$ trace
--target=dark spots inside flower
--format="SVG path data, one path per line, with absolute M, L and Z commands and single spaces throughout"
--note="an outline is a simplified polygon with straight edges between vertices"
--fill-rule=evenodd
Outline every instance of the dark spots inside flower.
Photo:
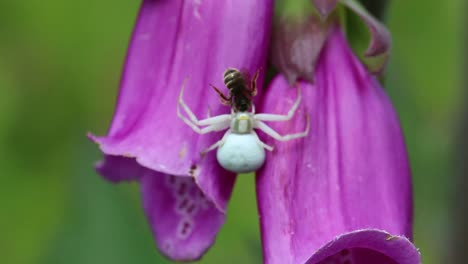
M 178 195 L 182 196 L 187 193 L 188 189 L 187 183 L 185 182 L 181 182 L 177 189 L 177 191 Z
M 190 214 L 194 213 L 197 207 L 195 204 L 192 204 L 188 206 L 186 210 L 187 213 Z
M 167 182 L 169 186 L 175 186 L 176 182 L 176 177 L 172 176 L 167 176 Z
M 190 218 L 184 218 L 186 219 L 182 219 L 179 223 L 177 233 L 177 237 L 180 239 L 186 239 L 191 233 L 193 229 L 194 224 Z
M 192 165 L 189 170 L 189 175 L 193 177 L 195 177 L 195 173 L 198 168 L 197 165 L 193 164 Z
M 186 198 L 185 198 L 179 203 L 178 208 L 179 210 L 183 210 L 184 209 L 188 206 L 189 202 L 190 201 Z
M 179 199 L 176 205 L 176 211 L 179 215 L 184 216 L 192 216 L 196 213 L 199 206 L 198 205 L 197 201 L 193 200 L 192 197 L 188 196 L 184 196 L 180 201 Z
M 185 234 L 189 232 L 191 225 L 189 222 L 182 222 L 182 228 L 181 230 L 182 234 Z

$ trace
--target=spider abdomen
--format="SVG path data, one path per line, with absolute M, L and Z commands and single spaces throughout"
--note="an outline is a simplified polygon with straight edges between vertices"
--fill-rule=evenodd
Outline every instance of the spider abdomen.
M 263 165 L 265 160 L 265 150 L 258 142 L 258 138 L 253 134 L 228 134 L 223 145 L 218 148 L 217 153 L 217 159 L 220 165 L 227 170 L 237 173 L 243 173 L 255 171 Z

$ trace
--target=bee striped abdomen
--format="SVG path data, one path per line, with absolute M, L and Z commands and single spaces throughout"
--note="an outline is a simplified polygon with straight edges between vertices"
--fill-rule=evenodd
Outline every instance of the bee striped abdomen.
M 242 72 L 238 70 L 233 68 L 229 68 L 224 72 L 223 79 L 226 86 L 229 90 L 229 99 L 231 102 L 231 107 L 237 111 L 243 112 L 248 110 L 251 107 L 252 93 L 247 85 L 246 78 Z
M 238 90 L 239 91 L 246 85 L 245 82 L 244 78 L 241 73 L 238 70 L 234 69 L 229 69 L 225 71 L 224 76 L 224 82 L 226 86 L 230 91 L 234 90 Z

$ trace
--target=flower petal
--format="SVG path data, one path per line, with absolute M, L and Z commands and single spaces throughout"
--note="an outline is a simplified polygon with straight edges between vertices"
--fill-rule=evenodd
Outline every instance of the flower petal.
M 188 105 L 200 119 L 206 118 L 209 111 L 211 116 L 230 112 L 229 108 L 221 105 L 219 97 L 209 85 L 210 83 L 223 88 L 222 75 L 224 70 L 229 67 L 243 68 L 252 73 L 264 67 L 269 38 L 269 28 L 272 12 L 272 0 L 254 1 L 218 1 L 210 2 L 173 0 L 169 1 L 159 1 L 145 0 L 142 5 L 129 49 L 122 79 L 117 107 L 111 127 L 106 137 L 91 137 L 99 144 L 102 151 L 108 155 L 134 157 L 140 165 L 163 173 L 180 176 L 193 176 L 203 191 L 221 211 L 225 210 L 234 180 L 234 175 L 225 171 L 218 166 L 213 151 L 202 157 L 199 152 L 221 138 L 222 134 L 216 133 L 199 136 L 176 116 L 176 107 L 182 85 L 186 79 L 185 100 Z
M 310 132 L 306 138 L 277 143 L 274 151 L 268 154 L 266 164 L 257 177 L 257 188 L 265 263 L 304 263 L 315 254 L 319 254 L 325 245 L 339 236 L 352 232 L 371 229 L 384 230 L 392 235 L 412 238 L 412 198 L 409 165 L 402 134 L 397 117 L 389 100 L 380 86 L 352 53 L 341 31 L 335 28 L 326 43 L 316 68 L 315 85 L 300 83 L 304 99 L 296 115 L 291 121 L 272 124 L 273 128 L 283 134 L 304 130 L 306 113 L 311 117 Z M 267 92 L 260 112 L 286 113 L 296 98 L 296 89 L 291 89 L 284 77 L 280 76 L 273 80 Z M 389 247 L 389 252 L 383 250 L 379 243 L 369 243 L 363 257 L 372 257 L 374 251 L 392 257 L 397 255 L 395 247 Z M 343 242 L 340 247 L 329 253 L 337 252 L 351 245 Z M 356 242 L 355 247 L 362 247 L 361 242 Z M 267 143 L 272 144 L 271 139 L 265 138 Z
M 127 158 L 120 156 L 115 156 L 105 155 L 104 159 L 96 164 L 96 170 L 106 179 L 112 182 L 117 183 L 123 181 L 129 181 L 136 180 L 140 177 L 142 168 L 133 158 Z
M 409 264 L 420 263 L 420 257 L 419 253 L 412 243 L 407 238 L 399 236 L 393 236 L 385 231 L 374 229 L 365 229 L 351 232 L 341 235 L 335 238 L 330 242 L 319 249 L 307 262 L 311 264 L 316 263 L 326 264 L 330 263 L 360 263 L 399 264 Z
M 218 211 L 214 204 L 207 199 L 205 197 L 191 177 L 185 177 L 166 175 L 148 170 L 142 176 L 141 183 L 143 207 L 153 232 L 158 247 L 165 255 L 174 260 L 194 260 L 199 259 L 202 255 L 213 243 L 217 233 L 224 222 L 224 214 Z
M 391 36 L 389 32 L 386 27 L 375 18 L 363 7 L 355 0 L 341 0 L 341 2 L 360 16 L 362 20 L 366 23 L 372 35 L 371 41 L 367 50 L 365 54 L 367 56 L 375 56 L 380 55 L 386 53 L 390 49 L 391 43 Z

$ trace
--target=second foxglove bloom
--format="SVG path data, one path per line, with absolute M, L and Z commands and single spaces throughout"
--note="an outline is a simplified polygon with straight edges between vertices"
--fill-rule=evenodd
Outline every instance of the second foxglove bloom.
M 311 133 L 300 142 L 287 142 L 277 145 L 277 149 L 267 155 L 268 163 L 257 174 L 257 189 L 265 263 L 400 263 L 415 264 L 420 262 L 418 251 L 410 241 L 412 234 L 412 198 L 409 165 L 402 134 L 397 117 L 389 100 L 376 80 L 353 54 L 342 32 L 338 27 L 333 27 L 319 58 L 315 73 L 315 84 L 299 83 L 306 99 L 299 110 L 299 116 L 288 124 L 274 124 L 274 128 L 283 133 L 301 129 L 303 125 L 301 115 L 311 115 Z M 295 99 L 294 91 L 281 74 L 273 80 L 262 103 L 262 111 L 286 111 Z M 278 103 L 278 98 L 285 99 Z

